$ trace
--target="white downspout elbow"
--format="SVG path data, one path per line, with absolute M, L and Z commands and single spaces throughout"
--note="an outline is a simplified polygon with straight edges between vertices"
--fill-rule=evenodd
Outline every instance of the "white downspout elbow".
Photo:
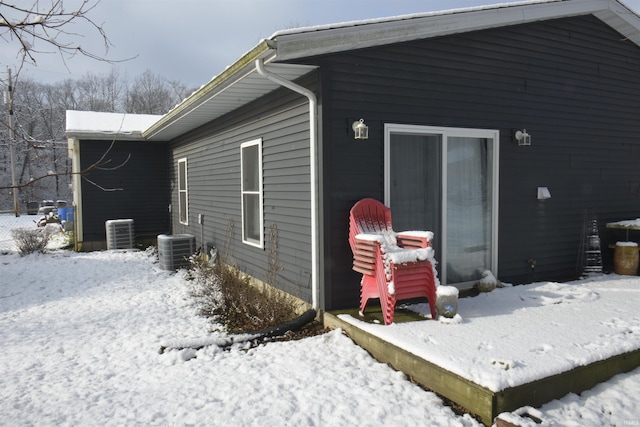
M 311 211 L 311 253 L 312 275 L 311 279 L 312 295 L 312 305 L 315 310 L 319 309 L 319 289 L 318 282 L 319 260 L 319 254 L 318 202 L 318 181 L 317 158 L 317 98 L 315 93 L 291 81 L 272 73 L 265 69 L 263 59 L 257 59 L 255 62 L 256 69 L 260 75 L 278 84 L 307 97 L 309 101 L 310 148 Z

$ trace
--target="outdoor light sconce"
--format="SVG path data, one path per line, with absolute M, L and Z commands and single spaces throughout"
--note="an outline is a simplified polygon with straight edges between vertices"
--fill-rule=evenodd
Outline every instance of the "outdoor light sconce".
M 537 196 L 538 200 L 543 201 L 551 198 L 551 196 L 550 192 L 547 187 L 538 187 L 537 190 Z
M 514 136 L 519 146 L 527 146 L 531 145 L 531 135 L 527 133 L 526 129 L 521 130 L 523 131 L 517 130 L 514 135 Z
M 368 126 L 364 123 L 364 119 L 361 118 L 359 121 L 356 121 L 352 123 L 352 128 L 354 132 L 354 138 L 357 140 L 367 140 L 368 138 Z

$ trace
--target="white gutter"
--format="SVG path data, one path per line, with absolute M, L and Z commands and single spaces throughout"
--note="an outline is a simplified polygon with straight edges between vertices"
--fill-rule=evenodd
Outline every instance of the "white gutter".
M 318 191 L 317 192 L 318 181 L 317 158 L 317 97 L 313 92 L 295 83 L 280 76 L 274 74 L 265 69 L 263 58 L 255 60 L 256 69 L 260 75 L 291 90 L 307 97 L 309 101 L 310 146 L 310 169 L 311 191 L 311 245 L 312 267 L 312 305 L 315 310 L 319 309 L 319 297 L 318 274 L 319 269 L 318 246 L 319 239 L 317 203 Z

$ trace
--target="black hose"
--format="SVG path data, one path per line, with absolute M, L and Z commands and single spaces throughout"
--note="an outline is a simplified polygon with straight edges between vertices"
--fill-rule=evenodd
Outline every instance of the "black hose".
M 269 338 L 283 335 L 289 331 L 297 331 L 315 319 L 316 315 L 316 310 L 310 309 L 300 316 L 290 321 L 285 322 L 278 325 L 254 332 L 250 333 L 250 335 L 255 335 L 259 338 Z
M 166 345 L 160 346 L 159 353 L 162 354 L 166 351 L 175 350 L 192 349 L 196 350 L 213 345 L 223 349 L 230 347 L 235 344 L 245 342 L 281 336 L 290 331 L 295 331 L 299 330 L 315 319 L 317 312 L 313 309 L 308 309 L 305 313 L 294 319 L 275 326 L 249 333 L 223 338 L 216 338 L 211 341 L 199 340 L 199 344 L 191 344 L 187 343 Z

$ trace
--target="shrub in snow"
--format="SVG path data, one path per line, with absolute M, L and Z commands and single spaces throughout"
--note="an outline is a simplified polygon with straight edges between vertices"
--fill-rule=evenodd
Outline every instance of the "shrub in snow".
M 288 295 L 268 287 L 259 289 L 251 284 L 249 278 L 237 269 L 219 262 L 213 266 L 196 255 L 190 259 L 189 277 L 191 281 L 191 293 L 198 303 L 200 314 L 224 325 L 229 333 L 243 333 L 252 332 L 274 326 L 294 318 L 296 314 L 295 300 Z
M 190 292 L 197 302 L 199 310 L 199 314 L 217 322 L 220 309 L 225 303 L 224 295 L 222 293 L 220 281 L 215 272 L 215 268 L 205 262 L 198 256 L 192 256 L 190 259 L 190 266 L 188 273 Z
M 23 256 L 33 253 L 45 253 L 47 245 L 53 233 L 51 228 L 46 227 L 44 228 L 17 228 L 12 230 L 12 236 L 20 255 Z

